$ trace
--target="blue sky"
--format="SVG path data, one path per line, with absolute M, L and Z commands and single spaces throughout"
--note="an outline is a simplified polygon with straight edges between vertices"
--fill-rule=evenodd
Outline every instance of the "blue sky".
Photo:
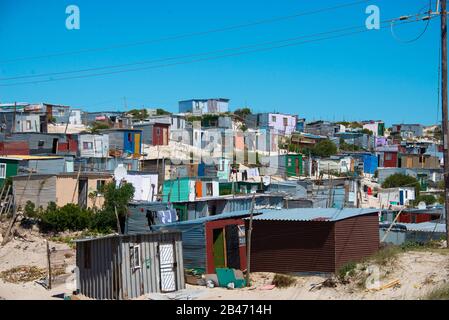
M 231 99 L 231 110 L 247 105 L 255 111 L 273 111 L 293 113 L 311 120 L 344 120 L 384 119 L 388 124 L 399 122 L 435 123 L 440 118 L 437 106 L 439 37 L 439 19 L 433 19 L 424 35 L 417 41 L 410 43 L 398 42 L 390 32 L 389 27 L 344 37 L 231 57 L 105 76 L 12 86 L 0 86 L 0 103 L 19 101 L 61 103 L 91 111 L 124 109 L 124 96 L 129 109 L 139 107 L 160 107 L 177 112 L 177 101 L 192 98 L 223 97 Z M 365 9 L 370 3 L 379 6 L 382 20 L 416 13 L 428 4 L 428 0 L 377 0 L 337 10 L 222 32 L 107 50 L 42 58 L 11 61 L 13 59 L 112 46 L 222 28 L 329 7 L 356 0 L 325 0 L 321 1 L 287 0 L 170 1 L 40 0 L 0 0 L 0 78 L 75 70 L 130 63 L 205 52 L 285 39 L 364 24 L 366 18 Z M 72 4 L 78 5 L 81 15 L 81 30 L 67 30 L 65 8 Z M 412 39 L 423 30 L 425 23 L 421 22 L 397 27 L 397 35 L 402 39 Z M 18 82 L 18 80 L 1 80 L 0 84 Z

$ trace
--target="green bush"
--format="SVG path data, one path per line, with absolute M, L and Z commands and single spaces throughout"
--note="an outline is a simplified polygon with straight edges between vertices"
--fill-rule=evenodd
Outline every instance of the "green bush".
M 95 231 L 101 233 L 109 233 L 117 229 L 117 221 L 115 213 L 109 210 L 100 210 L 102 211 L 98 211 L 92 215 L 91 220 L 89 227 L 90 230 Z
M 76 231 L 87 229 L 89 227 L 92 217 L 93 213 L 91 210 L 81 209 L 78 205 L 70 203 L 60 208 L 55 208 L 55 206 L 49 204 L 48 208 L 40 215 L 42 227 L 47 230 L 51 230 L 59 232 L 67 230 Z
M 339 268 L 338 272 L 338 276 L 339 280 L 343 280 L 347 277 L 345 276 L 352 276 L 356 273 L 355 272 L 357 265 L 355 262 L 349 262 Z

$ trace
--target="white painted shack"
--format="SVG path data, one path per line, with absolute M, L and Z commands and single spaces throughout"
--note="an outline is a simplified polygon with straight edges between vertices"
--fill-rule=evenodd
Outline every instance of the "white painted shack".
M 147 201 L 151 202 L 156 201 L 158 190 L 158 174 L 148 174 L 140 172 L 134 173 L 129 173 L 125 176 L 124 180 L 129 183 L 132 184 L 135 190 L 133 198 L 134 201 Z
M 113 235 L 102 237 L 76 240 L 77 291 L 90 298 L 106 300 L 116 300 L 133 299 L 152 292 L 162 293 L 178 291 L 185 288 L 181 233 L 176 231 L 168 232 L 155 232 L 132 235 Z
M 108 157 L 109 153 L 109 136 L 106 134 L 79 134 L 79 156 L 89 158 L 103 158 Z

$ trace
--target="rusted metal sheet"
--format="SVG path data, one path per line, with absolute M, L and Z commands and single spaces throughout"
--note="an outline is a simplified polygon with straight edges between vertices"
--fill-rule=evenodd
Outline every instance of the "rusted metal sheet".
M 271 221 L 253 220 L 253 227 L 251 249 L 251 272 L 277 272 L 281 273 L 302 272 L 334 272 L 335 268 L 335 254 L 334 252 L 335 242 L 333 222 L 297 221 Z M 249 221 L 247 219 L 246 224 L 247 230 Z
M 379 249 L 379 220 L 377 212 L 372 214 L 360 216 L 348 219 L 337 221 L 335 224 L 335 252 L 336 270 L 348 262 L 355 262 L 373 254 Z
M 27 141 L 3 141 L 5 142 L 0 142 L 0 155 L 28 155 L 30 154 L 29 150 L 29 146 Z

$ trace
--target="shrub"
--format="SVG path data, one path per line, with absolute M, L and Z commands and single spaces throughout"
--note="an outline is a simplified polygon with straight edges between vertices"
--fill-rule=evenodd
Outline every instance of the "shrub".
M 32 202 L 28 200 L 24 208 L 24 213 L 27 218 L 33 218 L 38 216 L 36 215 L 38 215 L 36 211 L 35 204 Z
M 296 279 L 293 276 L 280 274 L 276 274 L 273 279 L 272 282 L 273 285 L 280 288 L 284 288 L 292 286 L 296 283 Z
M 101 233 L 109 233 L 117 229 L 117 221 L 116 217 L 115 212 L 114 212 L 110 210 L 102 210 L 97 212 L 92 215 L 90 224 L 89 226 L 90 230 L 92 230 Z
M 81 209 L 77 204 L 70 203 L 60 208 L 58 208 L 49 204 L 48 208 L 40 216 L 42 225 L 44 229 L 51 230 L 59 232 L 67 230 L 75 231 L 79 231 L 88 228 L 90 223 L 93 212 L 90 210 Z
M 341 281 L 345 280 L 346 276 L 352 276 L 355 274 L 355 270 L 357 266 L 358 265 L 354 262 L 349 262 L 339 268 L 337 275 L 340 281 Z

